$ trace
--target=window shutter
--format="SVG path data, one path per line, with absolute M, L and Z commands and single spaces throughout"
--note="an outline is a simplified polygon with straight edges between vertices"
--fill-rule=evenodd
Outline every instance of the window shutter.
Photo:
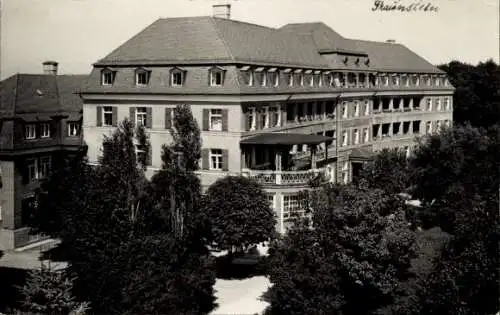
M 165 111 L 165 129 L 171 129 L 172 127 L 172 108 L 166 108 Z
M 209 149 L 202 149 L 202 169 L 207 170 L 209 169 Z
M 102 126 L 102 106 L 97 106 L 97 119 L 96 117 L 97 126 Z
M 116 126 L 115 127 L 118 125 L 117 108 L 118 107 L 114 106 L 112 108 L 112 126 Z
M 204 131 L 208 131 L 209 129 L 209 116 L 210 110 L 208 109 L 203 109 L 203 129 Z
M 226 109 L 222 110 L 222 131 L 228 131 L 228 111 L 229 110 Z
M 224 171 L 228 171 L 228 150 L 222 150 L 222 162 L 223 166 L 222 170 Z
M 132 125 L 135 129 L 136 121 L 135 116 L 136 112 L 136 108 L 134 107 L 130 107 L 129 110 L 129 119 L 132 124 Z M 114 114 L 113 115 L 114 117 Z
M 148 128 L 152 128 L 152 109 L 151 107 L 147 107 L 146 110 L 147 115 L 146 120 L 146 127 Z

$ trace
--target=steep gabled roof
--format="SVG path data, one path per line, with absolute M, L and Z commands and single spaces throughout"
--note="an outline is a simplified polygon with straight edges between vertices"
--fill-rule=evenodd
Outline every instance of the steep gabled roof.
M 311 23 L 297 23 L 287 24 L 279 29 L 296 34 L 311 36 L 319 52 L 340 52 L 356 54 L 364 54 L 364 51 L 359 51 L 345 38 L 322 22 L 315 22 Z
M 159 19 L 113 51 L 95 64 L 100 65 L 161 64 L 183 64 L 204 63 L 208 62 L 217 63 L 252 62 L 257 63 L 296 66 L 323 67 L 327 64 L 317 53 L 314 47 L 303 44 L 303 40 L 294 34 L 263 26 L 232 20 L 210 17 L 188 17 L 184 18 L 175 18 Z
M 380 42 L 361 40 L 349 39 L 349 41 L 356 49 L 366 51 L 370 59 L 370 62 L 373 67 L 379 71 L 412 72 L 437 73 L 445 73 L 412 51 L 404 45 L 397 43 Z
M 75 94 L 81 86 L 87 76 L 85 75 L 57 75 L 31 74 L 16 74 L 0 82 L 0 93 L 1 99 L 0 104 L 0 108 L 3 115 L 46 113 L 64 112 L 68 113 L 75 112 L 79 112 L 82 108 L 82 101 L 78 94 Z

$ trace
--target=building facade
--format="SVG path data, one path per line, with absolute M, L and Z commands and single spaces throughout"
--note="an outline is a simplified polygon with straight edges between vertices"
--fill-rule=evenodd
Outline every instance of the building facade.
M 82 143 L 81 125 L 82 113 L 82 101 L 77 92 L 87 75 L 57 75 L 58 62 L 48 61 L 43 64 L 45 74 L 16 74 L 0 82 L 0 172 L 1 176 L 0 199 L 0 249 L 7 250 L 23 246 L 40 239 L 41 235 L 30 235 L 28 224 L 31 217 L 36 208 L 35 190 L 40 187 L 41 182 L 49 176 L 53 164 L 66 155 L 79 148 Z
M 89 162 L 97 162 L 100 154 L 103 135 L 109 135 L 120 120 L 127 117 L 146 126 L 152 145 L 152 157 L 149 176 L 161 167 L 161 145 L 171 141 L 172 111 L 177 104 L 189 104 L 201 130 L 203 150 L 199 173 L 204 189 L 219 178 L 231 174 L 242 174 L 253 178 L 264 185 L 278 217 L 278 230 L 284 231 L 291 216 L 303 211 L 297 192 L 307 187 L 311 179 L 322 173 L 333 182 L 349 182 L 359 171 L 363 162 L 379 149 L 398 147 L 411 151 L 416 136 L 432 133 L 452 123 L 453 89 L 444 73 L 404 46 L 393 41 L 373 42 L 344 38 L 323 23 L 289 24 L 277 29 L 232 20 L 226 17 L 196 17 L 159 19 L 95 64 L 81 95 L 83 100 L 83 134 L 89 149 Z

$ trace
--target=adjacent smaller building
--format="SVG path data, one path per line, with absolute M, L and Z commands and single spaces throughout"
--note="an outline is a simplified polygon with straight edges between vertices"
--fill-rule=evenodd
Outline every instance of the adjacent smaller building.
M 47 178 L 53 165 L 58 159 L 74 152 L 82 145 L 82 102 L 77 92 L 88 75 L 58 75 L 58 62 L 48 61 L 43 63 L 44 74 L 16 74 L 0 82 L 0 249 L 6 250 L 19 247 L 41 239 L 39 235 L 30 235 L 27 224 L 36 206 L 35 191 L 43 180 Z

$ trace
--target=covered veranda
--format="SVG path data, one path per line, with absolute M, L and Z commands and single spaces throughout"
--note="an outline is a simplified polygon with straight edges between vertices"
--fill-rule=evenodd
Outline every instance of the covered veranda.
M 240 140 L 242 171 L 243 175 L 248 176 L 265 185 L 307 185 L 311 179 L 322 173 L 327 175 L 325 168 L 318 168 L 318 146 L 322 145 L 326 148 L 333 140 L 333 138 L 321 135 L 311 134 L 285 133 L 262 133 Z M 311 158 L 305 163 L 299 163 L 293 159 L 292 150 L 293 146 L 307 146 Z M 326 150 L 320 153 L 327 156 L 322 156 L 322 165 L 328 161 L 328 151 Z

